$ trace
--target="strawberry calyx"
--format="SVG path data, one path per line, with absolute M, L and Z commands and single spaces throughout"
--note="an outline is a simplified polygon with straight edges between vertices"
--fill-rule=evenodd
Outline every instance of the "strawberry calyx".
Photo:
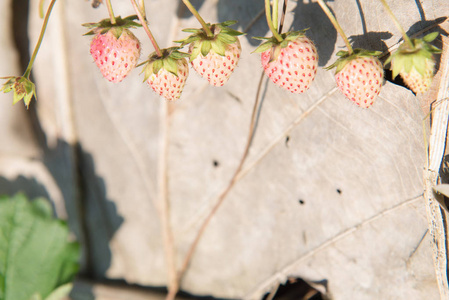
M 413 45 L 411 46 L 407 43 L 401 44 L 396 52 L 391 55 L 386 61 L 385 64 L 391 63 L 392 77 L 396 78 L 401 72 L 408 73 L 414 68 L 421 76 L 425 76 L 428 64 L 428 62 L 434 62 L 433 54 L 437 54 L 442 53 L 440 49 L 430 44 L 434 40 L 436 39 L 439 33 L 436 31 L 425 36 L 421 39 L 410 39 Z
M 181 47 L 170 47 L 172 48 L 161 49 L 162 56 L 160 56 L 155 52 L 149 55 L 149 57 L 147 61 L 142 64 L 145 64 L 143 71 L 144 75 L 144 82 L 148 80 L 148 79 L 152 74 L 156 74 L 162 69 L 164 69 L 178 77 L 178 65 L 177 61 L 184 58 L 189 57 L 188 53 L 178 51 Z
M 378 56 L 383 52 L 379 51 L 374 51 L 363 49 L 357 48 L 352 50 L 354 51 L 351 53 L 348 51 L 340 50 L 336 55 L 340 57 L 331 65 L 325 68 L 326 70 L 330 70 L 334 68 L 336 68 L 336 70 L 335 74 L 339 73 L 349 62 L 355 59 L 362 57 L 376 57 Z
M 135 15 L 127 17 L 123 19 L 119 16 L 115 18 L 117 23 L 113 24 L 109 18 L 101 20 L 100 22 L 94 23 L 86 23 L 81 25 L 90 29 L 87 33 L 83 34 L 85 35 L 104 34 L 108 32 L 112 32 L 117 39 L 119 39 L 124 29 L 132 28 L 141 27 L 142 25 L 134 21 L 139 18 Z
M 36 95 L 35 84 L 27 78 L 23 76 L 18 77 L 12 76 L 8 77 L 0 77 L 0 79 L 7 79 L 0 90 L 4 93 L 9 93 L 7 92 L 13 91 L 13 104 L 15 104 L 23 99 L 25 105 L 26 105 L 27 109 L 31 101 L 32 97 Z
M 202 27 L 201 29 L 192 28 L 185 29 L 182 31 L 192 33 L 190 36 L 183 40 L 175 41 L 177 43 L 181 43 L 181 47 L 183 47 L 190 44 L 191 49 L 190 62 L 194 60 L 200 54 L 207 56 L 211 50 L 221 56 L 225 56 L 225 52 L 228 45 L 236 43 L 238 40 L 237 36 L 244 35 L 243 33 L 228 27 L 237 23 L 237 21 L 226 21 L 226 22 L 214 24 L 207 23 L 207 26 L 212 30 L 213 35 L 209 37 Z
M 274 36 L 268 38 L 264 37 L 253 37 L 254 39 L 261 40 L 265 40 L 265 42 L 258 46 L 252 53 L 261 53 L 273 48 L 272 54 L 270 58 L 270 62 L 275 61 L 279 55 L 281 50 L 289 45 L 289 41 L 290 42 L 295 40 L 305 35 L 306 30 L 285 32 L 281 34 L 282 40 L 278 41 Z

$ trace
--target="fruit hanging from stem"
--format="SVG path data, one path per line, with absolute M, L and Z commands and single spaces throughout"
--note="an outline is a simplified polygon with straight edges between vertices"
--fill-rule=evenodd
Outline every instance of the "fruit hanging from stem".
M 82 25 L 92 29 L 85 35 L 94 35 L 90 45 L 90 52 L 96 64 L 105 78 L 110 81 L 115 83 L 120 82 L 134 69 L 137 64 L 140 54 L 141 49 L 139 41 L 129 29 L 141 25 L 133 21 L 137 16 L 131 16 L 124 19 L 116 17 L 116 23 L 112 24 L 110 19 L 105 19 L 97 23 L 88 23 Z

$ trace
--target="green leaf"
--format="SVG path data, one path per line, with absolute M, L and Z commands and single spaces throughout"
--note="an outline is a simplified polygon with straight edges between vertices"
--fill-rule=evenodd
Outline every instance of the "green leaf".
M 164 69 L 165 69 L 169 72 L 177 76 L 178 70 L 177 61 L 174 59 L 170 57 L 169 57 L 163 60 L 163 62 Z
M 235 20 L 230 20 L 223 22 L 218 25 L 220 25 L 224 27 L 232 26 L 233 25 L 237 23 L 237 21 Z
M 429 43 L 436 39 L 438 37 L 439 33 L 437 32 L 433 32 L 429 34 L 428 34 L 425 36 L 423 38 L 424 41 Z
M 211 41 L 207 40 L 204 40 L 201 45 L 201 53 L 204 57 L 205 56 L 210 52 L 211 46 Z
M 260 53 L 264 52 L 273 47 L 273 43 L 271 41 L 267 41 L 269 42 L 266 42 L 257 47 L 253 52 L 254 53 Z
M 69 295 L 69 294 L 73 287 L 73 285 L 72 283 L 68 283 L 59 287 L 52 292 L 45 300 L 60 300 Z
M 69 233 L 67 224 L 60 220 L 53 218 L 50 204 L 44 199 L 36 200 L 31 202 L 22 194 L 17 194 L 12 197 L 0 196 L 0 300 L 27 300 L 38 295 L 45 298 L 49 295 L 58 287 L 71 281 L 78 271 L 79 247 L 77 243 L 68 241 Z
M 211 44 L 212 50 L 216 53 L 221 56 L 225 56 L 226 46 L 224 43 L 217 39 L 217 40 L 212 42 Z

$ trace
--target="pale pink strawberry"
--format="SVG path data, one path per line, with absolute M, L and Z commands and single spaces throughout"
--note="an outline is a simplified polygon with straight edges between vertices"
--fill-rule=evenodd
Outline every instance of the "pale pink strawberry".
M 120 82 L 134 69 L 140 56 L 140 43 L 133 33 L 126 29 L 124 29 L 118 40 L 111 30 L 104 34 L 97 34 L 92 40 L 90 48 L 90 52 L 96 64 L 105 78 L 110 81 L 115 83 Z
M 435 61 L 434 54 L 442 53 L 440 49 L 430 44 L 434 40 L 436 39 L 439 33 L 436 31 L 425 36 L 421 39 L 410 39 L 410 43 L 406 42 L 400 45 L 399 49 L 387 59 L 386 64 L 391 63 L 392 75 L 393 79 L 398 75 L 400 75 L 407 86 L 415 93 L 424 93 L 429 89 L 434 75 Z
M 210 84 L 216 86 L 222 86 L 226 83 L 233 72 L 240 58 L 241 50 L 241 46 L 237 36 L 244 34 L 228 27 L 236 23 L 235 21 L 229 21 L 217 24 L 209 25 L 212 35 L 208 36 L 204 29 L 187 29 L 183 31 L 194 33 L 183 41 L 178 41 L 182 46 L 190 44 L 189 49 L 191 66 L 204 78 L 207 79 Z
M 261 57 L 262 65 L 266 74 L 274 83 L 287 90 L 293 93 L 303 93 L 309 88 L 316 75 L 318 64 L 318 56 L 316 48 L 311 40 L 306 37 L 302 31 L 288 32 L 282 35 L 283 39 L 281 42 L 272 37 L 256 49 L 255 52 L 261 52 Z
M 380 92 L 383 81 L 383 70 L 382 65 L 378 59 L 374 57 L 358 57 L 349 61 L 342 70 L 335 75 L 336 83 L 341 92 L 349 99 L 362 108 L 367 108 L 373 104 L 375 99 Z
M 380 61 L 375 57 L 382 53 L 378 51 L 370 51 L 362 49 L 354 49 L 351 53 L 347 51 L 339 51 L 336 55 L 341 57 L 333 64 L 326 69 L 336 68 L 335 78 L 338 89 L 350 100 L 362 108 L 367 108 L 371 106 L 380 92 L 383 81 L 383 67 Z
M 224 56 L 222 56 L 211 50 L 205 57 L 200 53 L 196 58 L 191 61 L 191 65 L 195 70 L 198 73 L 204 78 L 208 80 L 211 85 L 218 86 L 223 86 L 228 80 L 236 67 L 240 57 L 241 50 L 241 46 L 238 40 L 232 44 L 228 44 L 225 51 Z M 193 48 L 193 44 L 191 44 L 191 48 Z
M 155 53 L 151 55 L 144 69 L 145 77 L 144 81 L 148 83 L 154 91 L 165 98 L 170 101 L 179 99 L 189 73 L 188 63 L 186 57 L 188 54 L 177 51 L 180 48 L 175 47 L 162 50 L 164 56 L 160 57 Z
M 135 15 L 124 19 L 117 17 L 115 24 L 111 24 L 110 19 L 105 19 L 98 23 L 88 23 L 83 25 L 92 29 L 85 35 L 94 35 L 90 45 L 90 52 L 96 64 L 105 78 L 110 81 L 115 83 L 120 82 L 134 69 L 137 64 L 140 54 L 141 49 L 139 40 L 135 36 L 128 28 L 141 26 L 133 21 Z

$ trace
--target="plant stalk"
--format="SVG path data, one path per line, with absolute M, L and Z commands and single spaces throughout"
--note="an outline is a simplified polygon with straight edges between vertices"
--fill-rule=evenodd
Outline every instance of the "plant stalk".
M 147 23 L 135 1 L 136 0 L 130 0 L 139 19 L 152 44 L 155 50 L 155 51 L 159 57 L 162 57 L 162 52 L 149 28 Z
M 23 75 L 25 78 L 29 79 L 33 65 L 40 47 L 47 27 L 50 15 L 54 6 L 56 2 L 56 0 L 52 0 L 50 3 L 45 16 L 40 34 L 38 40 L 31 57 L 27 67 Z
M 210 29 L 207 25 L 203 18 L 202 18 L 198 12 L 190 2 L 189 0 L 182 0 L 189 10 L 196 18 L 202 26 L 208 37 L 213 37 L 214 35 Z
M 106 0 L 106 3 L 107 7 L 111 22 L 112 25 L 115 25 L 116 23 L 116 21 L 112 7 L 111 0 Z
M 278 42 L 280 42 L 283 40 L 281 36 L 277 31 L 274 26 L 273 23 L 271 16 L 271 9 L 270 0 L 265 0 L 265 12 L 268 26 L 269 26 L 271 32 Z
M 395 25 L 399 30 L 400 31 L 405 43 L 407 43 L 410 48 L 413 49 L 415 48 L 413 43 L 406 33 L 396 17 L 391 10 L 389 6 L 386 2 L 385 0 L 380 0 L 387 12 L 393 21 Z
M 278 11 L 279 6 L 279 2 L 278 0 L 274 0 L 273 3 L 273 10 L 272 14 L 273 26 L 277 33 L 278 31 L 278 22 L 279 22 L 278 18 L 279 10 Z
M 323 0 L 318 0 L 318 2 L 321 7 L 333 25 L 344 41 L 348 50 L 349 55 L 353 54 L 353 49 L 349 42 L 349 41 L 345 34 L 343 30 L 334 16 L 327 5 L 325 4 Z
M 139 7 L 141 12 L 144 19 L 146 20 L 146 15 L 145 4 L 144 0 L 139 0 Z

